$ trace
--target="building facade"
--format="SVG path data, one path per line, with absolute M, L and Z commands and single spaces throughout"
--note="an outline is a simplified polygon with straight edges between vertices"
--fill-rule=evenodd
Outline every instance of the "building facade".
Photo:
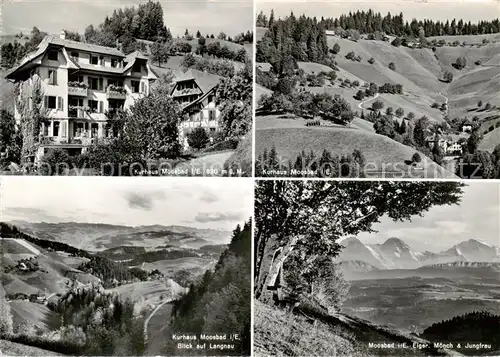
M 180 124 L 179 132 L 182 145 L 186 151 L 189 147 L 187 137 L 190 132 L 199 127 L 204 128 L 209 134 L 211 140 L 213 140 L 213 136 L 219 129 L 220 110 L 217 95 L 217 87 L 222 77 L 192 69 L 184 73 L 180 73 L 176 76 L 174 85 L 171 94 L 175 101 L 179 103 L 184 113 L 184 117 Z
M 120 109 L 125 109 L 131 106 L 137 98 L 148 94 L 152 83 L 158 78 L 148 63 L 148 58 L 137 51 L 126 56 L 118 49 L 67 40 L 63 31 L 60 36 L 46 36 L 35 51 L 31 53 L 15 68 L 6 75 L 6 79 L 20 84 L 20 95 L 30 92 L 36 81 L 40 84 L 43 95 L 43 108 L 47 118 L 40 129 L 41 143 L 33 160 L 37 161 L 51 148 L 63 148 L 73 155 L 84 152 L 88 146 L 100 139 L 108 138 L 114 136 L 105 123 Z M 20 114 L 17 107 L 15 111 L 16 121 L 20 121 Z M 29 106 L 33 105 L 30 99 Z

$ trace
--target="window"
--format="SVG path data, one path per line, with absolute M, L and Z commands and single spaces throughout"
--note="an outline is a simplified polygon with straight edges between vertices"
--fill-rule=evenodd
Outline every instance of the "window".
M 96 123 L 92 123 L 91 126 L 91 137 L 93 138 L 97 138 L 98 136 L 98 124 Z
M 98 110 L 98 101 L 92 100 L 88 100 L 88 105 L 92 113 L 93 112 L 97 112 Z
M 210 110 L 209 113 L 209 120 L 214 120 L 216 119 L 215 110 Z
M 140 82 L 138 81 L 131 80 L 133 81 L 131 81 L 132 91 L 134 93 L 139 93 L 140 86 Z
M 101 66 L 105 66 L 105 61 L 104 56 L 100 56 L 99 59 L 99 63 Z
M 71 52 L 70 56 L 75 62 L 79 62 L 79 53 L 77 52 Z
M 69 77 L 69 81 L 72 82 L 77 82 L 82 83 L 84 82 L 84 78 L 83 75 L 72 75 Z
M 89 77 L 88 80 L 89 88 L 93 90 L 102 90 L 103 88 L 103 78 Z
M 49 69 L 48 72 L 48 84 L 51 85 L 57 85 L 57 70 Z
M 90 63 L 93 65 L 98 65 L 99 61 L 99 58 L 96 56 L 92 56 L 91 54 L 90 59 Z
M 49 109 L 57 109 L 57 97 L 55 96 L 46 96 L 45 99 L 45 107 Z
M 116 68 L 118 67 L 118 60 L 116 59 L 111 59 L 111 67 Z
M 213 95 L 209 95 L 208 97 L 208 101 L 209 103 L 213 102 L 214 95 L 213 97 Z
M 60 122 L 58 121 L 54 121 L 53 124 L 53 135 L 54 137 L 58 137 L 59 136 L 59 132 Z
M 48 58 L 49 60 L 58 61 L 58 51 L 56 50 L 50 50 L 48 53 Z
M 141 63 L 136 61 L 133 66 L 133 67 L 132 71 L 135 72 L 141 72 L 142 70 L 142 68 Z

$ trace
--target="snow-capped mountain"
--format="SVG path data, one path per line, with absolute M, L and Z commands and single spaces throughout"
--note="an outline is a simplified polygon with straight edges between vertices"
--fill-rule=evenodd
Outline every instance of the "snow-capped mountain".
M 446 250 L 439 253 L 425 252 L 417 252 L 410 247 L 402 240 L 398 238 L 390 238 L 382 244 L 364 244 L 358 239 L 353 237 L 344 240 L 340 244 L 345 247 L 341 252 L 339 256 L 339 261 L 343 262 L 350 261 L 361 261 L 371 265 L 379 269 L 414 269 L 422 266 L 460 262 L 500 262 L 500 248 L 485 243 L 478 240 L 472 239 L 460 243 Z

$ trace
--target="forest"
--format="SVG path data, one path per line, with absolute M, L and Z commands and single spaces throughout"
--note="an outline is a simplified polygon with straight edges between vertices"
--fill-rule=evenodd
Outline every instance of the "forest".
M 389 13 L 385 16 L 370 9 L 366 11 L 349 12 L 336 18 L 328 18 L 322 17 L 319 21 L 315 18 L 312 20 L 325 29 L 332 30 L 340 28 L 344 30 L 356 30 L 363 34 L 372 34 L 376 32 L 383 32 L 387 35 L 416 37 L 420 36 L 422 29 L 426 37 L 433 36 L 458 35 L 476 35 L 496 33 L 500 32 L 500 22 L 498 18 L 491 21 L 481 21 L 474 23 L 460 19 L 447 20 L 446 22 L 427 19 L 423 21 L 415 19 L 406 22 L 402 13 L 395 15 Z M 274 13 L 272 10 L 269 18 L 262 12 L 257 16 L 256 25 L 260 27 L 265 27 L 272 28 L 276 21 Z M 289 19 L 296 19 L 292 12 Z
M 251 277 L 251 221 L 247 221 L 241 228 L 239 224 L 233 232 L 229 246 L 221 255 L 213 272 L 208 270 L 198 284 L 192 283 L 187 294 L 174 302 L 172 312 L 172 330 L 178 333 L 214 334 L 216 333 L 239 334 L 240 340 L 234 342 L 235 346 L 234 350 L 218 352 L 225 355 L 249 355 L 250 351 Z M 181 354 L 182 350 L 176 349 L 176 342 L 172 341 L 166 345 L 166 355 Z M 201 354 L 207 354 L 208 350 L 202 350 Z M 192 350 L 185 353 L 196 353 Z M 165 338 L 170 340 L 170 335 Z M 208 352 L 212 354 L 217 352 Z
M 434 342 L 440 341 L 446 343 L 450 342 L 466 344 L 467 343 L 475 343 L 492 344 L 492 350 L 500 349 L 500 334 L 497 332 L 500 331 L 500 316 L 495 315 L 485 311 L 475 311 L 460 316 L 456 316 L 450 319 L 436 323 L 423 330 L 422 337 Z

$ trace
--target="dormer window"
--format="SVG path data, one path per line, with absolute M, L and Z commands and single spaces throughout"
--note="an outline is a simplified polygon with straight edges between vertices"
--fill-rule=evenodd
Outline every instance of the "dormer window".
M 142 70 L 142 68 L 141 63 L 136 61 L 133 66 L 133 67 L 132 71 L 135 72 L 141 72 Z
M 49 60 L 58 61 L 58 51 L 56 50 L 50 50 L 48 53 L 48 58 Z

